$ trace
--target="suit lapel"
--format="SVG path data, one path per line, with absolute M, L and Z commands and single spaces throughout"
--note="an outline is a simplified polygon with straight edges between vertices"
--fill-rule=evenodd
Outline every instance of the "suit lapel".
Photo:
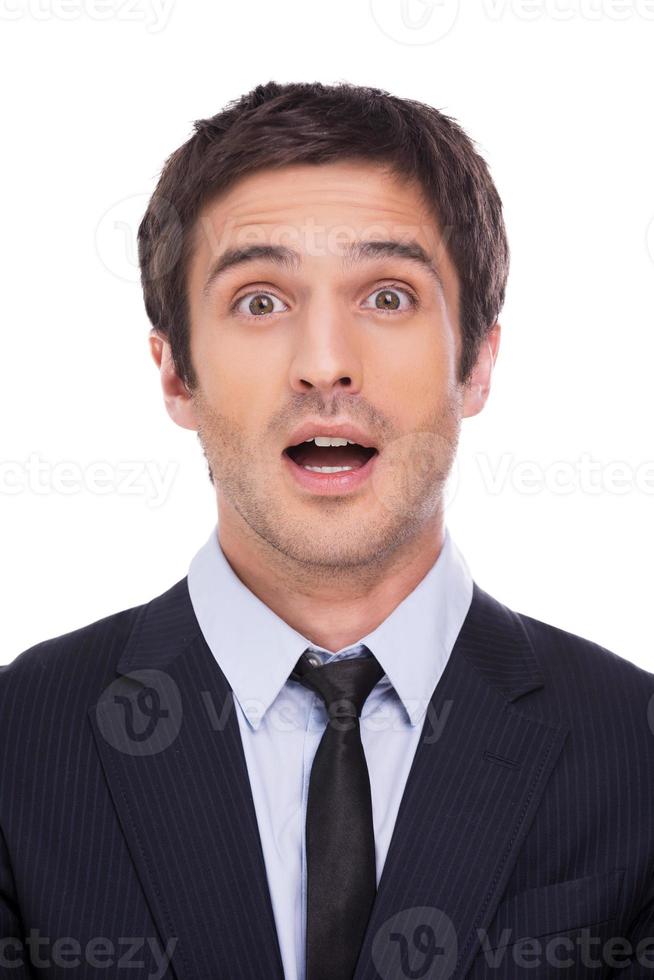
M 480 944 L 478 933 L 489 925 L 522 844 L 569 730 L 556 719 L 531 717 L 526 700 L 518 706 L 517 699 L 543 686 L 544 679 L 526 633 L 517 615 L 475 585 L 472 603 L 445 670 L 433 694 L 403 796 L 354 980 L 376 980 L 380 976 L 465 977 Z
M 117 666 L 117 677 L 89 709 L 89 716 L 113 801 L 164 949 L 169 940 L 177 938 L 171 962 L 178 980 L 192 980 L 201 976 L 238 975 L 241 980 L 283 980 L 283 971 L 253 800 L 235 707 L 228 684 L 199 630 L 184 579 L 144 607 Z

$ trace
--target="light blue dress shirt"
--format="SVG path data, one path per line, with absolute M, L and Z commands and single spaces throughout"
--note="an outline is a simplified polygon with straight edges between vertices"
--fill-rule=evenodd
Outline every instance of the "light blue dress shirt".
M 220 547 L 217 523 L 208 539 L 192 559 L 187 576 L 190 597 L 200 628 L 233 692 L 265 862 L 268 883 L 286 980 L 305 980 L 306 908 L 306 862 L 304 830 L 311 763 L 327 723 L 327 712 L 321 697 L 288 677 L 300 656 L 307 648 L 324 663 L 373 652 L 385 672 L 364 704 L 360 722 L 361 736 L 370 778 L 375 842 L 377 886 L 380 880 L 397 814 L 432 694 L 444 669 L 471 602 L 473 586 L 470 570 L 445 526 L 444 543 L 437 560 L 416 587 L 379 626 L 356 643 L 333 654 L 316 645 L 286 623 L 246 587 L 233 570 Z

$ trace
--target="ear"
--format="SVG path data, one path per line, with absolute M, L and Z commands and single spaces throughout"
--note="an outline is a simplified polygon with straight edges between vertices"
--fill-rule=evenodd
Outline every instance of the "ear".
M 496 322 L 485 337 L 480 349 L 477 360 L 464 389 L 463 408 L 462 417 L 468 417 L 476 415 L 483 409 L 490 391 L 492 371 L 496 360 L 499 348 L 501 327 L 500 323 Z
M 149 334 L 149 343 L 152 356 L 159 370 L 165 405 L 169 415 L 181 427 L 197 431 L 198 426 L 195 417 L 191 392 L 177 374 L 173 361 L 171 347 L 167 339 L 154 328 Z

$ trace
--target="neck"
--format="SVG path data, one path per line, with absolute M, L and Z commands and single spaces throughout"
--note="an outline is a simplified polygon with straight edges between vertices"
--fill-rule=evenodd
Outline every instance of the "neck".
M 405 597 L 410 594 L 435 563 L 442 549 L 444 538 L 443 514 L 440 508 L 417 535 L 380 561 L 348 568 L 307 566 L 271 547 L 259 537 L 253 534 L 245 523 L 219 516 L 218 533 L 220 547 L 233 570 L 246 587 L 288 624 L 312 643 L 333 653 L 356 643 L 382 623 Z

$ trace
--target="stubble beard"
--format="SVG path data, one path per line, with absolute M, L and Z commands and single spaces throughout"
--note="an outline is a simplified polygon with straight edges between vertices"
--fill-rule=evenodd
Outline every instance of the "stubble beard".
M 404 434 L 384 447 L 385 459 L 379 459 L 377 474 L 363 492 L 370 505 L 347 496 L 304 499 L 300 491 L 290 490 L 281 458 L 275 459 L 264 439 L 257 448 L 250 445 L 235 420 L 214 410 L 199 393 L 194 398 L 198 428 L 197 433 L 221 507 L 233 510 L 244 531 L 261 554 L 287 571 L 290 566 L 302 569 L 315 580 L 333 581 L 336 574 L 356 573 L 358 582 L 374 581 L 384 569 L 397 560 L 427 526 L 442 516 L 444 486 L 455 458 L 461 422 L 459 394 L 456 390 L 412 433 Z M 289 493 L 298 493 L 295 500 L 289 499 Z

